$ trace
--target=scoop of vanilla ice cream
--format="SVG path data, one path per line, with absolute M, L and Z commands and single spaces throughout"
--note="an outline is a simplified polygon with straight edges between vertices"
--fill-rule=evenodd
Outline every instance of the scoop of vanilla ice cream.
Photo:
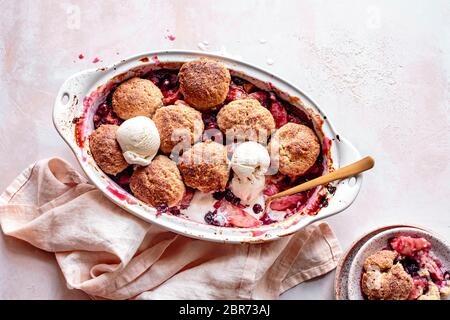
M 234 175 L 230 185 L 231 190 L 236 196 L 240 198 L 242 203 L 249 204 L 258 197 L 264 188 L 265 184 L 265 175 L 270 165 L 270 157 L 266 148 L 262 145 L 253 141 L 249 141 L 240 144 L 234 151 L 231 161 L 231 165 Z
M 138 116 L 129 119 L 122 123 L 117 131 L 116 138 L 122 150 L 125 160 L 130 164 L 135 164 L 143 166 L 148 166 L 158 152 L 160 145 L 160 138 L 159 133 L 153 121 L 149 118 L 145 116 Z
M 247 177 L 251 177 L 257 175 L 264 175 L 267 171 L 270 165 L 270 157 L 268 152 L 266 148 L 262 145 L 258 143 L 253 141 L 245 142 L 238 145 L 235 150 L 231 160 L 231 164 L 234 174 L 242 178 Z
M 230 187 L 231 191 L 238 197 L 241 199 L 241 203 L 246 204 L 251 204 L 260 194 L 264 188 L 265 184 L 265 176 L 255 176 L 250 179 L 246 178 L 242 179 L 236 176 L 231 180 Z

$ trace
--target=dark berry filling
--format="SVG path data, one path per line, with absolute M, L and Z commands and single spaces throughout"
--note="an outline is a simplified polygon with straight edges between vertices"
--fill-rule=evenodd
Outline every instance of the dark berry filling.
M 271 105 L 269 109 L 275 121 L 276 127 L 276 128 L 280 128 L 288 122 L 288 115 L 286 110 L 282 104 L 278 101 L 275 95 L 276 94 L 271 93 L 270 96 Z
M 179 208 L 175 207 L 172 207 L 168 209 L 169 213 L 175 216 L 179 216 L 181 212 Z
M 245 99 L 249 96 L 248 95 L 242 87 L 238 86 L 237 86 L 232 83 L 233 84 L 230 84 L 229 90 L 225 101 L 226 103 L 237 100 Z
M 242 86 L 249 83 L 248 81 L 239 77 L 234 76 L 232 77 L 232 81 L 235 85 L 239 86 Z
M 232 204 L 237 206 L 238 205 L 240 204 L 241 199 L 235 196 L 233 192 L 231 190 L 227 189 L 225 193 L 225 199 Z
M 112 180 L 116 183 L 122 188 L 128 192 L 131 193 L 131 190 L 129 185 L 131 176 L 133 173 L 133 166 L 130 166 L 126 168 L 126 169 L 115 176 L 110 176 Z
M 118 117 L 114 112 L 111 105 L 105 102 L 99 105 L 96 112 L 93 117 L 94 127 L 96 129 L 102 125 L 104 124 L 113 125 L 119 125 L 124 121 Z
M 223 226 L 217 219 L 217 210 L 213 210 L 215 211 L 211 211 L 207 212 L 204 218 L 205 222 L 208 224 L 216 226 Z
M 420 269 L 420 267 L 417 261 L 416 260 L 409 257 L 407 257 L 405 258 L 400 260 L 400 262 L 406 271 L 412 276 L 416 276 L 418 272 Z
M 264 91 L 257 91 L 250 94 L 249 93 L 249 97 L 255 99 L 259 101 L 261 105 L 267 108 L 268 108 L 270 104 L 269 103 L 268 93 Z

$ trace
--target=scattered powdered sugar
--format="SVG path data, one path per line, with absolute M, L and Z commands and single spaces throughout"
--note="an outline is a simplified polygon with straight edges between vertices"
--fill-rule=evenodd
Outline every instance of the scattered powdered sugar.
M 264 44 L 267 43 L 267 40 L 263 38 L 262 37 L 259 41 L 260 44 Z
M 331 32 L 328 36 L 327 45 L 318 45 L 317 40 L 306 37 L 299 38 L 312 56 L 305 57 L 308 59 L 313 59 L 320 63 L 321 67 L 314 69 L 306 64 L 302 66 L 304 74 L 308 74 L 322 84 L 321 92 L 333 91 L 340 94 L 344 92 L 350 93 L 354 99 L 359 101 L 368 99 L 363 92 L 363 88 L 368 87 L 380 88 L 375 92 L 371 93 L 370 100 L 375 101 L 381 98 L 390 91 L 395 90 L 400 69 L 401 67 L 393 61 L 399 61 L 399 57 L 393 56 L 399 52 L 394 49 L 395 43 L 388 38 L 382 39 L 372 39 L 366 42 L 357 41 L 344 35 L 342 32 Z M 305 90 L 309 92 L 314 92 L 318 89 L 315 83 L 305 83 Z M 387 54 L 391 54 L 390 58 L 386 59 Z M 323 88 L 324 85 L 329 88 Z
M 270 58 L 269 57 L 266 61 L 266 64 L 271 65 L 275 64 L 274 63 L 274 60 Z

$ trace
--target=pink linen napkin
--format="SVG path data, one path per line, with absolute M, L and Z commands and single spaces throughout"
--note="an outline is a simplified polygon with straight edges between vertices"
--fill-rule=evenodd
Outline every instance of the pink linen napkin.
M 112 299 L 274 299 L 286 290 L 304 281 L 324 274 L 335 268 L 341 252 L 338 242 L 327 223 L 321 222 L 311 225 L 291 236 L 265 244 L 222 244 L 192 239 L 178 235 L 136 218 L 108 200 L 92 185 L 66 162 L 58 157 L 37 162 L 22 172 L 0 197 L 0 223 L 4 234 L 21 239 L 43 250 L 54 252 L 69 287 L 82 290 L 93 298 Z

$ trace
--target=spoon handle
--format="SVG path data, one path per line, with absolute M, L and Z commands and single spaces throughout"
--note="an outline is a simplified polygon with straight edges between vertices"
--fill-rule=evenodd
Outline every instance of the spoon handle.
M 326 184 L 333 181 L 343 179 L 360 173 L 370 169 L 374 166 L 374 161 L 372 157 L 368 156 L 358 161 L 329 173 L 291 188 L 279 193 L 273 195 L 267 198 L 266 202 L 269 202 L 275 199 L 286 196 L 294 194 L 311 189 L 317 186 Z

